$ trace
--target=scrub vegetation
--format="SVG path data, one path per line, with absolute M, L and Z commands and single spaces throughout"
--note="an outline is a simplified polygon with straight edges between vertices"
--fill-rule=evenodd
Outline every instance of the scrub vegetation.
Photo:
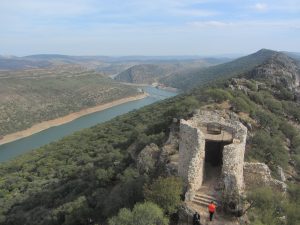
M 122 220 L 126 224 L 136 224 L 136 217 L 155 218 L 162 222 L 150 224 L 165 224 L 167 220 L 180 204 L 181 182 L 178 178 L 163 177 L 159 169 L 150 173 L 139 173 L 135 163 L 130 154 L 130 150 L 141 151 L 147 144 L 154 143 L 161 147 L 168 137 L 168 130 L 173 118 L 188 118 L 194 110 L 199 108 L 232 110 L 237 113 L 244 124 L 248 126 L 249 132 L 247 143 L 246 160 L 265 162 L 271 169 L 274 177 L 278 176 L 276 167 L 280 165 L 289 176 L 288 184 L 289 188 L 286 197 L 267 189 L 254 190 L 248 195 L 249 201 L 255 201 L 254 207 L 248 211 L 249 218 L 252 224 L 260 225 L 279 224 L 282 219 L 286 220 L 289 225 L 299 224 L 299 211 L 300 147 L 300 135 L 298 131 L 300 106 L 294 97 L 293 91 L 283 84 L 279 93 L 278 88 L 267 78 L 247 78 L 242 74 L 237 78 L 230 78 L 213 82 L 194 89 L 185 94 L 168 99 L 118 117 L 110 121 L 73 134 L 58 141 L 42 147 L 0 166 L 0 225 L 42 225 L 46 224 L 69 225 L 87 224 L 89 220 L 94 224 L 102 224 L 107 222 L 111 225 L 119 224 L 115 221 Z
M 136 88 L 123 85 L 117 83 L 108 78 L 94 72 L 75 72 L 77 71 L 68 72 L 47 70 L 38 72 L 24 71 L 22 77 L 19 72 L 2 72 L 0 76 L 0 136 L 22 130 L 28 128 L 37 123 L 61 117 L 71 113 L 79 111 L 83 109 L 110 102 L 118 99 L 137 94 Z

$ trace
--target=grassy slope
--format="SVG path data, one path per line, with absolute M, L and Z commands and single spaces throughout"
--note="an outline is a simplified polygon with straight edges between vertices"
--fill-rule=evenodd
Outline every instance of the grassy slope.
M 28 71 L 21 78 L 18 71 L 18 77 L 14 77 L 14 73 L 10 73 L 7 78 L 0 78 L 0 136 L 10 133 L 28 128 L 34 124 L 44 121 L 60 117 L 79 110 L 97 105 L 128 96 L 136 94 L 136 88 L 121 85 L 111 80 L 93 72 L 74 72 L 67 74 L 51 71 L 53 74 L 46 74 L 39 76 L 36 73 L 32 78 Z M 2 72 L 2 77 L 6 74 Z
M 37 224 L 84 224 L 88 217 L 100 222 L 113 215 L 122 207 L 132 207 L 134 203 L 143 200 L 142 191 L 143 184 L 154 174 L 139 174 L 128 152 L 129 149 L 141 150 L 145 145 L 153 142 L 160 145 L 166 140 L 169 125 L 173 117 L 186 118 L 195 108 L 204 107 L 210 109 L 217 109 L 222 108 L 223 102 L 227 101 L 234 111 L 240 114 L 242 122 L 251 124 L 253 128 L 249 134 L 246 157 L 249 161 L 262 161 L 268 163 L 276 176 L 276 165 L 280 165 L 287 171 L 294 172 L 294 176 L 299 176 L 300 164 L 300 139 L 299 134 L 290 123 L 299 125 L 300 115 L 300 106 L 293 99 L 289 90 L 285 89 L 278 95 L 278 87 L 267 84 L 257 89 L 254 80 L 245 81 L 242 85 L 248 88 L 247 93 L 240 91 L 233 91 L 228 87 L 232 81 L 229 80 L 205 87 L 199 87 L 188 94 L 179 96 L 144 108 L 119 117 L 106 123 L 78 132 L 59 141 L 48 145 L 0 166 L 0 198 L 1 202 L 0 213 L 0 224 L 10 225 Z M 293 197 L 281 213 L 288 215 L 299 215 L 300 213 L 296 206 L 299 202 L 299 188 L 290 192 Z M 255 224 L 271 224 L 261 220 L 259 212 L 251 217 Z M 288 224 L 297 224 L 298 218 L 288 217 Z M 271 206 L 271 215 L 275 212 Z M 293 165 L 287 162 L 293 161 Z M 290 145 L 286 144 L 289 139 Z M 294 213 L 291 208 L 296 209 Z M 261 78 L 260 82 L 265 83 Z

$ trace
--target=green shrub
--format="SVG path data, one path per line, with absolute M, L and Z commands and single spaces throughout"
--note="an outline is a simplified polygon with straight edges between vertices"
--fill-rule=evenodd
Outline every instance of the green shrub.
M 263 129 L 267 128 L 270 130 L 277 130 L 279 125 L 279 122 L 275 115 L 271 113 L 264 110 L 257 110 L 251 114 L 251 117 L 256 120 Z
M 290 124 L 286 121 L 282 121 L 284 122 L 281 122 L 279 128 L 285 136 L 291 140 L 297 136 L 298 134 L 297 130 Z
M 267 108 L 272 112 L 276 114 L 280 114 L 279 115 L 283 114 L 283 110 L 281 102 L 279 102 L 279 101 L 272 98 L 269 98 L 265 99 L 264 103 Z
M 264 103 L 264 96 L 259 92 L 250 92 L 248 93 L 250 98 L 250 99 L 254 101 L 256 103 L 260 105 L 263 105 Z
M 277 90 L 275 94 L 276 98 L 280 99 L 281 100 L 290 100 L 288 101 L 294 100 L 294 95 L 292 91 L 286 88 L 281 85 L 278 85 L 275 87 Z
M 283 212 L 283 199 L 281 194 L 274 191 L 274 190 L 267 188 L 257 188 L 259 189 L 252 190 L 247 196 L 248 201 L 253 202 L 254 202 L 254 206 L 249 212 L 249 217 L 251 221 L 251 224 L 274 225 L 281 225 L 282 223 L 279 218 L 280 217 L 284 215 Z
M 183 184 L 181 179 L 176 177 L 170 177 L 164 178 L 160 177 L 151 184 L 144 187 L 144 191 L 145 199 L 148 201 L 154 202 L 162 208 L 163 208 L 166 213 L 169 214 L 175 213 L 180 203 L 181 203 L 180 196 L 182 194 L 182 190 Z
M 229 100 L 233 98 L 233 97 L 228 91 L 221 89 L 215 88 L 213 89 L 207 89 L 204 94 L 207 98 L 212 100 L 218 103 L 220 103 L 226 100 Z
M 294 102 L 286 101 L 282 101 L 282 105 L 285 113 L 294 118 L 295 120 L 300 121 L 300 109 L 299 105 Z
M 109 219 L 109 225 L 168 225 L 169 223 L 168 218 L 164 216 L 163 212 L 161 208 L 155 204 L 150 202 L 147 202 L 143 203 L 139 203 L 135 205 L 132 211 L 126 208 L 121 209 L 118 214 L 118 215 Z
M 276 165 L 280 165 L 284 168 L 287 166 L 288 162 L 288 155 L 284 147 L 284 144 L 281 139 L 277 136 L 272 136 L 271 138 L 270 134 L 264 131 L 257 131 L 253 137 L 250 141 L 251 145 L 251 147 L 247 153 L 247 157 L 251 159 L 255 159 L 266 163 L 269 165 L 270 169 L 274 170 L 276 167 Z
M 244 112 L 249 113 L 251 111 L 251 107 L 244 99 L 240 97 L 236 97 L 231 100 L 231 102 L 233 106 L 235 111 L 238 112 Z
M 257 84 L 256 86 L 256 81 L 248 80 L 247 81 L 245 84 L 245 86 L 249 88 L 249 89 L 253 91 L 257 91 L 258 89 Z

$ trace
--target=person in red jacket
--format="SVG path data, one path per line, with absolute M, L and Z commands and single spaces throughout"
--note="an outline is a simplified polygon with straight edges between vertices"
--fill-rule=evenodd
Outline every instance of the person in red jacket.
M 214 213 L 216 209 L 216 206 L 213 201 L 208 205 L 208 209 L 210 216 L 210 221 L 212 221 Z

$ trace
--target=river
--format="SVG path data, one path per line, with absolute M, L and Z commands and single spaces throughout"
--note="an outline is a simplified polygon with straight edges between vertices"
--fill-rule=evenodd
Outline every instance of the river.
M 0 163 L 11 159 L 17 156 L 49 143 L 60 139 L 65 136 L 69 135 L 76 131 L 107 121 L 117 116 L 124 114 L 128 112 L 142 107 L 167 98 L 172 97 L 176 95 L 176 93 L 163 90 L 159 89 L 149 86 L 142 87 L 142 89 L 150 95 L 143 99 L 135 101 L 129 102 L 101 111 L 86 115 L 79 118 L 68 123 L 47 129 L 40 132 L 32 135 L 6 144 L 0 145 Z

